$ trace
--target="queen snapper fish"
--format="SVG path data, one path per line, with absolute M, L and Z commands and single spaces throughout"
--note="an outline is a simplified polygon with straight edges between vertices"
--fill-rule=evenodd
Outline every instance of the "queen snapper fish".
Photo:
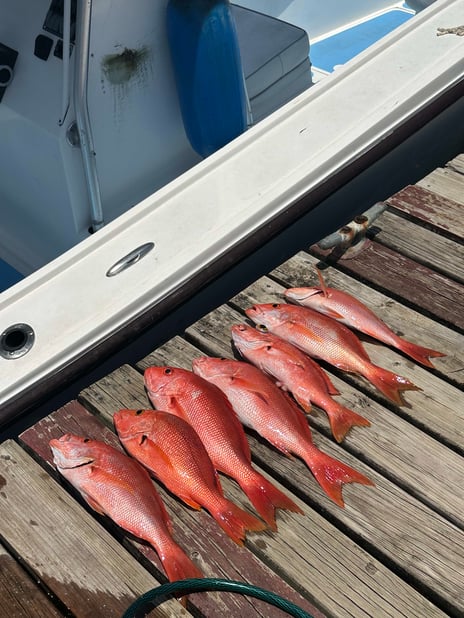
M 192 372 L 181 368 L 152 366 L 146 369 L 144 375 L 145 383 L 149 397 L 155 407 L 176 415 L 189 422 L 198 434 L 206 449 L 215 468 L 236 480 L 260 515 L 273 530 L 277 529 L 275 518 L 275 508 L 281 508 L 301 513 L 301 509 L 289 498 L 252 467 L 250 448 L 242 426 L 229 401 L 220 389 Z
M 232 326 L 232 338 L 235 345 L 241 355 L 261 370 L 275 379 L 278 386 L 291 392 L 298 404 L 309 414 L 312 402 L 326 411 L 330 422 L 332 433 L 337 442 L 341 442 L 351 427 L 356 426 L 370 426 L 370 422 L 333 399 L 331 395 L 339 393 L 332 384 L 329 377 L 317 363 L 295 346 L 269 332 L 263 332 L 244 324 Z
M 115 448 L 102 442 L 68 433 L 57 439 L 49 440 L 54 462 L 59 472 L 78 490 L 89 505 L 98 513 L 106 515 L 125 530 L 149 542 L 156 550 L 170 581 L 204 576 L 172 538 L 172 524 L 162 501 L 152 482 L 148 473 L 140 464 Z
M 125 449 L 142 464 L 173 493 L 191 507 L 198 510 L 203 507 L 209 511 L 223 530 L 238 544 L 242 545 L 247 530 L 260 531 L 267 527 L 263 522 L 240 508 L 224 497 L 218 475 L 204 446 L 194 428 L 183 419 L 167 412 L 150 410 L 133 410 L 123 409 L 115 413 L 113 419 L 118 435 Z
M 367 379 L 390 400 L 399 405 L 406 405 L 402 396 L 402 390 L 421 390 L 409 380 L 372 363 L 360 341 L 352 331 L 342 324 L 309 308 L 282 303 L 256 305 L 246 310 L 246 315 L 258 325 L 264 325 L 269 331 L 293 344 L 312 357 L 324 360 L 342 370 L 362 375 Z
M 428 367 L 435 367 L 429 359 L 430 358 L 447 356 L 440 352 L 420 346 L 404 339 L 395 333 L 371 310 L 360 301 L 349 294 L 340 290 L 327 287 L 318 269 L 320 287 L 304 287 L 287 289 L 284 294 L 287 299 L 315 310 L 342 323 L 368 335 L 388 345 L 395 347 L 418 362 Z
M 294 454 L 303 459 L 325 492 L 337 504 L 343 508 L 342 484 L 356 482 L 366 485 L 374 484 L 365 476 L 319 450 L 313 443 L 310 428 L 303 413 L 285 392 L 279 389 L 261 370 L 246 362 L 235 360 L 206 357 L 195 358 L 192 364 L 194 372 L 211 382 L 221 389 L 228 398 L 242 423 L 255 430 L 263 437 L 287 456 Z

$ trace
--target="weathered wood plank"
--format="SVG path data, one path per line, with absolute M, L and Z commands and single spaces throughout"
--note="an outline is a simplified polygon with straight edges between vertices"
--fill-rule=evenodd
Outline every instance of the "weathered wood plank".
M 364 344 L 372 362 L 410 379 L 422 391 L 407 391 L 405 398 L 410 406 L 399 409 L 389 402 L 367 381 L 352 374 L 337 372 L 344 380 L 354 385 L 363 392 L 368 393 L 370 397 L 381 402 L 387 407 L 395 410 L 401 415 L 453 447 L 462 454 L 464 453 L 464 396 L 462 391 L 438 378 L 429 371 L 411 361 L 407 360 L 385 346 L 366 340 Z M 276 302 L 276 299 L 282 299 L 283 286 L 265 277 L 260 279 L 230 300 L 232 307 L 242 310 L 258 302 Z
M 462 206 L 455 202 L 439 195 L 420 186 L 415 185 L 406 187 L 391 197 L 387 200 L 388 204 L 403 212 L 404 212 L 429 225 L 436 230 L 448 233 L 449 235 L 458 240 L 464 238 L 464 224 L 462 214 Z
M 454 201 L 464 207 L 464 177 L 449 167 L 436 169 L 415 184 L 446 198 Z
M 330 514 L 331 519 L 348 528 L 393 563 L 402 572 L 408 572 L 408 580 L 416 579 L 421 587 L 426 586 L 435 594 L 446 599 L 445 603 L 450 606 L 460 597 L 459 604 L 453 611 L 459 613 L 464 604 L 460 589 L 460 567 L 456 568 L 456 564 L 464 564 L 464 551 L 460 546 L 456 556 L 451 556 L 455 541 L 460 545 L 464 542 L 464 533 L 413 498 L 414 492 L 405 492 L 383 476 L 376 474 L 332 441 L 314 431 L 314 440 L 324 451 L 362 471 L 377 484 L 374 490 L 368 491 L 355 485 L 344 488 L 347 507 L 342 510 L 328 501 L 302 462 L 288 459 L 250 435 L 250 441 L 254 460 L 275 478 L 303 498 L 305 502 Z M 423 479 L 427 478 L 426 486 L 433 484 L 433 500 L 441 504 L 444 510 L 451 508 L 456 519 L 463 525 L 462 501 L 454 508 L 463 460 L 453 453 L 449 467 L 440 462 L 440 456 L 449 455 L 447 450 L 427 437 L 423 442 L 421 432 L 416 430 L 410 441 L 401 440 L 401 432 L 408 429 L 405 421 L 390 437 L 385 429 L 383 411 L 374 405 L 361 410 L 373 423 L 373 428 L 356 430 L 350 442 L 353 451 L 369 463 L 374 459 L 379 469 L 384 471 L 384 460 L 397 457 L 398 462 L 389 462 L 389 476 L 407 477 L 413 491 L 424 484 Z M 201 331 L 201 349 L 219 356 L 231 355 L 226 333 L 227 318 L 223 313 L 212 325 L 201 319 L 197 329 Z M 200 355 L 198 349 L 179 339 L 174 346 L 170 341 L 143 361 L 143 366 L 152 361 L 162 364 L 169 358 L 188 368 L 193 357 Z M 433 466 L 423 469 L 424 449 L 429 449 L 427 454 L 441 465 L 442 478 L 446 480 L 448 488 L 444 490 L 440 480 L 436 480 Z M 453 482 L 448 483 L 449 468 L 456 465 Z M 225 343 L 218 347 L 218 336 L 222 328 Z M 204 345 L 210 335 L 213 343 L 211 347 Z M 387 425 L 387 429 L 395 423 L 394 415 L 390 414 L 391 425 Z M 190 338 L 194 336 L 193 327 L 188 330 Z M 421 494 L 427 495 L 426 488 L 420 487 Z M 409 465 L 416 466 L 415 471 L 409 472 Z M 400 437 L 400 448 L 393 442 Z M 440 452 L 434 454 L 435 443 Z M 392 511 L 396 515 L 392 523 Z M 410 450 L 402 450 L 406 445 Z M 443 500 L 442 492 L 447 494 Z
M 447 163 L 447 166 L 456 172 L 463 174 L 464 174 L 464 154 L 460 154 L 453 159 Z
M 393 210 L 384 212 L 375 222 L 375 240 L 388 247 L 424 265 L 452 278 L 464 284 L 464 245 L 451 240 L 435 233 L 425 227 L 421 227 L 411 221 L 399 216 Z
M 322 270 L 327 285 L 348 292 L 365 304 L 379 316 L 394 332 L 423 346 L 438 350 L 447 355 L 434 360 L 437 375 L 442 376 L 460 386 L 464 386 L 464 336 L 446 327 L 391 298 L 338 270 L 336 266 Z M 285 287 L 318 286 L 319 282 L 316 270 L 316 266 L 320 263 L 318 259 L 305 252 L 300 252 L 271 272 L 271 277 L 275 279 Z
M 100 615 L 103 607 L 106 616 L 119 617 L 128 606 L 137 596 L 158 585 L 158 581 L 153 577 L 125 550 L 34 461 L 13 441 L 9 440 L 0 445 L 0 476 L 2 483 L 0 502 L 0 536 L 38 579 L 77 617 L 92 617 Z M 170 601 L 156 610 L 158 616 L 185 616 L 186 612 L 177 601 Z
M 57 618 L 63 615 L 53 604 L 47 595 L 42 589 L 35 585 L 27 574 L 0 543 L 0 616 L 4 616 L 10 618 Z
M 464 330 L 464 313 L 461 309 L 464 305 L 464 286 L 429 268 L 376 242 L 372 241 L 366 244 L 364 249 L 349 259 L 340 259 L 338 265 L 348 273 L 353 274 L 367 282 L 383 289 L 434 317 L 461 330 Z M 315 245 L 311 251 L 318 257 L 324 257 Z
M 253 534 L 247 539 L 247 546 L 266 563 L 270 565 L 288 582 L 331 616 L 422 616 L 438 610 L 423 605 L 428 602 L 369 554 L 359 547 L 316 512 L 292 496 L 305 512 L 305 517 L 285 512 L 278 514 L 279 533 Z M 98 393 L 98 383 L 80 394 L 87 406 L 113 411 L 121 407 L 133 407 L 144 401 L 146 396 L 143 392 L 142 376 L 127 366 L 123 368 L 124 376 L 120 378 L 118 370 L 106 379 L 103 389 Z M 198 350 L 176 338 L 177 344 L 173 347 L 170 342 L 153 353 L 143 364 L 149 363 L 164 364 L 168 353 L 170 364 L 188 366 L 192 354 L 198 354 Z M 306 468 L 302 468 L 300 480 L 304 478 L 302 486 L 307 488 L 308 503 L 322 502 L 325 510 L 333 511 L 328 500 L 312 478 Z M 223 483 L 226 494 L 236 502 L 246 505 L 246 498 L 236 485 L 224 478 Z M 377 489 L 359 486 L 346 489 L 347 501 L 353 502 L 354 494 L 372 491 L 376 495 Z M 130 390 L 118 390 L 117 394 L 109 387 L 110 381 L 130 384 Z M 265 446 L 269 456 L 285 462 L 285 458 Z M 291 463 L 285 474 L 292 476 L 295 472 Z
M 337 398 L 341 403 L 367 417 L 373 423 L 370 428 L 353 428 L 343 443 L 351 452 L 417 497 L 457 525 L 464 528 L 464 496 L 456 493 L 456 486 L 460 484 L 461 470 L 464 464 L 463 458 L 409 423 L 398 415 L 369 398 L 331 373 L 332 380 L 341 393 Z M 218 357 L 231 355 L 229 340 L 230 325 L 240 321 L 240 315 L 225 306 L 207 315 L 187 330 L 189 339 L 207 354 Z M 322 412 L 309 416 L 311 424 L 331 437 L 327 416 Z M 171 341 L 161 349 L 170 350 L 173 357 Z M 427 484 L 423 483 L 423 478 L 427 478 Z M 181 339 L 176 348 L 181 346 Z
M 244 548 L 239 547 L 226 537 L 211 517 L 205 512 L 197 512 L 187 508 L 157 485 L 159 491 L 173 518 L 175 538 L 200 567 L 206 576 L 253 582 L 255 584 L 291 600 L 318 618 L 323 618 L 312 604 L 297 593 Z M 71 432 L 102 440 L 117 448 L 122 448 L 115 434 L 98 419 L 76 402 L 71 402 L 22 434 L 21 438 L 41 458 L 50 463 L 51 459 L 48 444 L 50 438 L 59 436 L 66 432 Z M 276 618 L 281 616 L 280 610 L 255 599 L 240 596 L 209 593 L 189 596 L 191 605 L 204 616 L 229 615 L 252 615 Z M 140 384 L 140 375 L 132 370 L 124 373 L 121 388 L 111 376 L 103 381 L 104 386 L 100 397 L 97 389 L 92 388 L 93 402 L 95 394 L 101 417 L 110 423 L 116 405 L 119 409 L 118 395 L 124 393 L 124 384 Z M 160 562 L 155 552 L 149 547 L 127 537 L 125 541 L 137 548 L 138 552 L 160 569 Z M 141 396 L 139 404 L 146 403 Z M 135 374 L 135 380 L 130 377 Z

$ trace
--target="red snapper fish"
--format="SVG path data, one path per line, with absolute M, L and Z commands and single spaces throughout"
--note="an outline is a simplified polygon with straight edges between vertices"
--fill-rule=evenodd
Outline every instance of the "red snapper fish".
M 263 332 L 244 324 L 232 326 L 232 338 L 235 345 L 241 355 L 265 373 L 273 377 L 279 387 L 291 392 L 298 404 L 309 414 L 312 402 L 327 412 L 330 422 L 332 433 L 337 442 L 341 442 L 351 427 L 356 426 L 370 426 L 370 422 L 333 399 L 331 395 L 340 394 L 331 382 L 328 376 L 318 364 L 298 348 L 270 332 Z
M 242 426 L 230 403 L 221 390 L 212 384 L 190 371 L 180 368 L 152 366 L 146 369 L 144 375 L 145 383 L 149 397 L 155 407 L 176 415 L 189 422 L 198 434 L 206 449 L 216 469 L 236 480 L 260 515 L 273 530 L 277 529 L 275 519 L 275 508 L 281 508 L 301 513 L 301 509 L 289 498 L 252 467 L 250 448 Z
M 396 334 L 371 310 L 360 301 L 347 293 L 333 288 L 326 287 L 324 282 L 319 272 L 321 287 L 304 287 L 287 289 L 284 294 L 287 299 L 315 310 L 342 323 L 368 335 L 388 345 L 398 349 L 418 362 L 428 367 L 435 367 L 429 359 L 430 358 L 447 356 L 438 351 L 420 346 L 404 339 Z
M 286 394 L 281 390 L 262 372 L 251 364 L 242 361 L 207 357 L 198 357 L 192 363 L 193 371 L 221 389 L 228 398 L 242 423 L 256 431 L 278 449 L 286 455 L 294 454 L 303 459 L 325 492 L 334 502 L 343 508 L 342 484 L 356 482 L 366 485 L 374 485 L 368 478 L 318 449 L 313 442 L 310 428 L 303 413 Z
M 140 464 L 115 448 L 102 442 L 67 433 L 58 439 L 49 440 L 54 462 L 59 472 L 78 490 L 89 505 L 96 511 L 109 517 L 122 528 L 136 536 L 149 542 L 156 550 L 170 581 L 204 576 L 172 538 L 172 524 L 162 501 L 152 482 L 148 473 Z
M 309 308 L 282 303 L 257 304 L 246 310 L 246 315 L 258 325 L 264 325 L 269 331 L 291 343 L 313 358 L 321 359 L 345 371 L 361 375 L 368 380 L 389 399 L 399 405 L 405 405 L 402 395 L 403 390 L 421 390 L 409 380 L 372 363 L 360 341 L 352 331 L 342 324 Z
M 124 409 L 115 413 L 113 419 L 118 435 L 125 449 L 142 464 L 173 493 L 194 509 L 199 510 L 202 506 L 209 511 L 224 531 L 237 543 L 242 545 L 247 530 L 260 531 L 267 527 L 263 522 L 240 508 L 224 497 L 218 475 L 204 446 L 195 430 L 183 419 L 165 411 L 143 410 L 130 410 Z

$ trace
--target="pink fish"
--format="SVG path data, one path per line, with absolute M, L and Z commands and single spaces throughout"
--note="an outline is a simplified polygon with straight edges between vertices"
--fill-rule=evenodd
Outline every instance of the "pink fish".
M 108 444 L 71 434 L 66 434 L 58 439 L 51 439 L 50 444 L 57 469 L 82 495 L 89 505 L 100 514 L 106 515 L 125 530 L 149 542 L 156 550 L 171 581 L 188 578 L 204 577 L 201 572 L 172 538 L 172 525 L 168 514 L 147 472 L 139 463 Z
M 258 531 L 262 530 L 267 526 L 263 522 L 240 508 L 224 497 L 218 475 L 198 435 L 190 424 L 178 416 L 160 410 L 131 410 L 123 409 L 115 413 L 113 419 L 119 437 L 126 450 L 149 470 L 171 491 L 194 509 L 206 508 L 213 516 L 224 531 L 237 543 L 242 545 L 247 530 Z
M 434 367 L 429 358 L 447 356 L 435 350 L 423 347 L 402 338 L 396 334 L 362 302 L 345 292 L 326 286 L 319 271 L 318 271 L 321 287 L 310 287 L 290 288 L 285 291 L 285 298 L 301 305 L 315 310 L 342 323 L 368 335 L 388 345 L 398 349 L 418 362 L 428 367 Z
M 295 454 L 304 460 L 323 489 L 334 502 L 343 507 L 342 484 L 355 482 L 367 485 L 374 484 L 365 476 L 319 450 L 313 443 L 310 428 L 303 413 L 285 393 L 281 390 L 259 369 L 248 363 L 235 360 L 205 357 L 195 358 L 192 364 L 194 372 L 206 379 L 221 389 L 228 398 L 242 423 L 255 430 L 277 448 L 285 454 Z
M 154 406 L 176 415 L 190 423 L 200 437 L 216 469 L 235 479 L 246 494 L 255 508 L 272 529 L 276 530 L 275 509 L 280 508 L 302 513 L 301 509 L 289 498 L 252 467 L 250 448 L 242 426 L 230 403 L 221 390 L 191 371 L 179 368 L 154 366 L 146 369 L 144 376 L 147 392 Z
M 342 370 L 362 375 L 367 379 L 390 400 L 399 405 L 404 405 L 402 390 L 421 390 L 407 379 L 391 372 L 372 363 L 360 341 L 352 331 L 344 325 L 313 310 L 305 307 L 280 303 L 256 305 L 246 310 L 246 315 L 258 325 L 263 325 L 271 332 L 293 344 L 312 357 L 324 360 Z
M 332 398 L 331 394 L 339 394 L 333 386 L 328 376 L 318 364 L 298 348 L 269 332 L 263 332 L 243 324 L 232 326 L 232 338 L 236 347 L 243 356 L 264 372 L 274 378 L 280 387 L 291 392 L 299 404 L 306 412 L 310 412 L 312 403 L 325 410 L 329 418 L 332 432 L 336 440 L 340 443 L 352 426 L 369 426 L 371 422 L 345 407 Z

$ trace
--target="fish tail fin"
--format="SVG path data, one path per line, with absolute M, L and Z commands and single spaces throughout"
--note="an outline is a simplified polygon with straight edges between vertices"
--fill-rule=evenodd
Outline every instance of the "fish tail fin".
M 343 440 L 349 430 L 354 426 L 362 426 L 367 427 L 371 425 L 369 420 L 335 401 L 331 405 L 326 407 L 326 412 L 329 418 L 332 433 L 336 441 L 339 443 Z
M 219 525 L 230 538 L 239 545 L 242 545 L 247 531 L 261 531 L 267 528 L 266 524 L 254 516 L 248 513 L 230 501 L 225 499 L 220 505 L 218 509 L 211 513 Z
M 366 378 L 381 392 L 391 401 L 400 406 L 402 405 L 406 405 L 402 393 L 409 390 L 417 391 L 422 389 L 413 384 L 410 380 L 376 365 L 371 365 L 365 375 Z
M 242 484 L 242 488 L 259 514 L 273 531 L 277 531 L 277 526 L 275 516 L 275 510 L 279 508 L 302 514 L 302 509 L 295 504 L 292 500 L 260 474 L 256 471 L 255 474 L 248 479 L 246 484 Z
M 374 484 L 369 478 L 340 461 L 335 459 L 323 452 L 318 450 L 317 456 L 311 453 L 311 460 L 306 461 L 317 481 L 328 496 L 338 505 L 343 508 L 344 504 L 342 493 L 342 488 L 343 484 L 352 483 L 359 483 L 365 485 L 373 486 Z
M 400 338 L 396 345 L 398 349 L 399 349 L 417 362 L 427 367 L 434 368 L 434 366 L 430 360 L 431 358 L 443 357 L 447 355 L 438 351 L 420 346 L 404 339 Z
M 164 552 L 158 552 L 162 563 L 170 582 L 184 579 L 195 578 L 203 578 L 204 576 L 200 569 L 196 566 L 179 545 L 173 541 L 169 544 L 169 548 Z

